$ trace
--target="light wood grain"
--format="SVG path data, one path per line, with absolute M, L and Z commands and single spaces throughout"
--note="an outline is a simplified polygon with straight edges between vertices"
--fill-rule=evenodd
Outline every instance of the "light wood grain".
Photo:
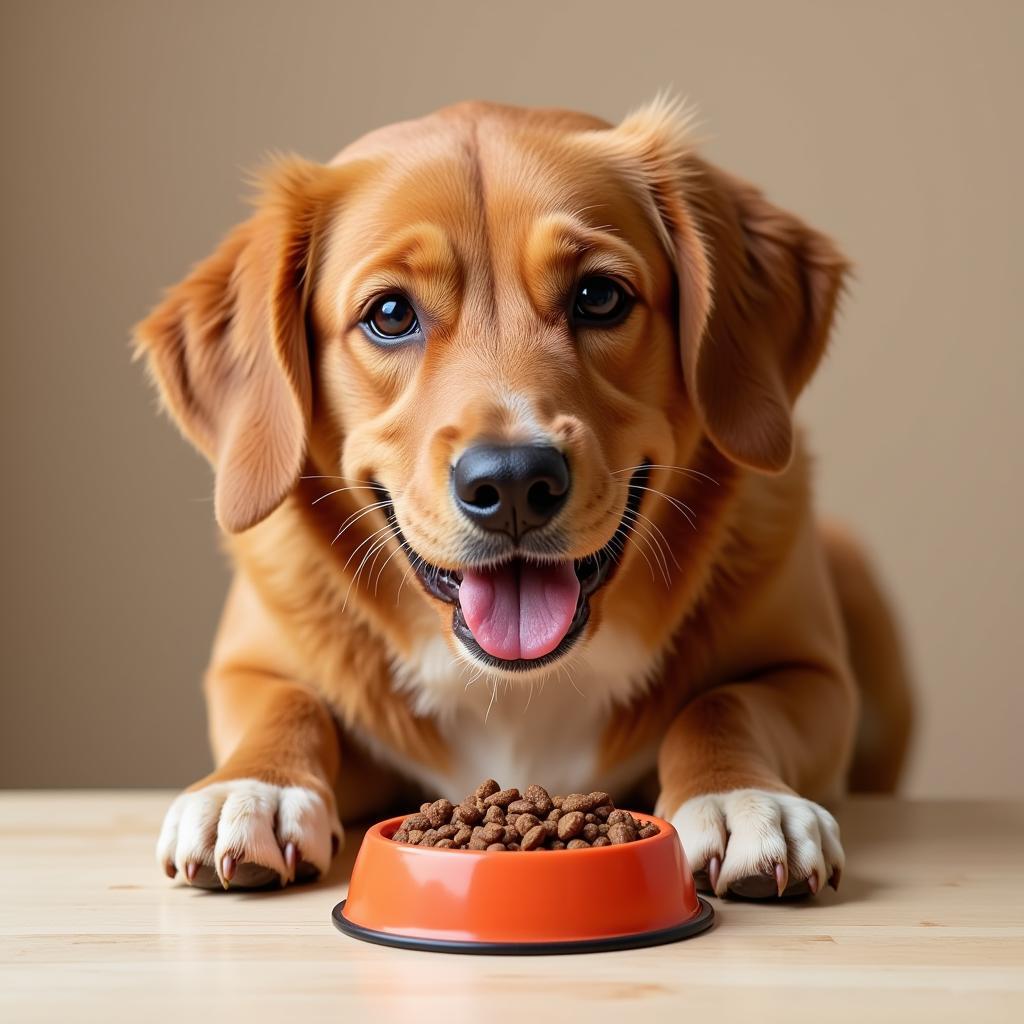
M 350 832 L 348 849 L 325 882 L 271 894 L 211 893 L 188 889 L 161 876 L 153 859 L 155 835 L 171 794 L 156 792 L 0 793 L 0 1020 L 229 1020 L 446 1021 L 640 1020 L 933 1021 L 1024 1020 L 1024 805 L 1011 803 L 917 803 L 856 798 L 837 808 L 850 862 L 840 892 L 802 903 L 749 904 L 715 901 L 718 918 L 714 931 L 680 944 L 636 951 L 565 957 L 515 958 L 458 956 L 405 952 L 360 943 L 338 934 L 328 921 L 331 908 L 341 897 L 360 833 Z

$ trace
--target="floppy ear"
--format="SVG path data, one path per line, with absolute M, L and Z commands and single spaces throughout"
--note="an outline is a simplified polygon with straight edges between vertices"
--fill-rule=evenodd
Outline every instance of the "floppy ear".
M 711 262 L 713 305 L 702 333 L 682 333 L 681 342 L 685 373 L 691 397 L 714 444 L 735 461 L 761 471 L 778 472 L 786 468 L 793 453 L 792 406 L 824 353 L 847 263 L 830 240 L 794 216 L 770 204 L 756 188 L 697 161 L 685 182 L 689 204 L 695 215 Z M 685 242 L 676 232 L 676 260 L 688 259 Z
M 290 158 L 271 171 L 253 216 L 231 232 L 212 255 L 197 265 L 184 281 L 173 288 L 135 331 L 137 354 L 145 356 L 163 402 L 183 433 L 212 463 L 216 471 L 215 512 L 220 526 L 235 533 L 258 523 L 277 508 L 295 484 L 304 462 L 312 395 L 305 317 L 323 200 L 322 180 L 330 169 Z
M 793 454 L 792 406 L 824 352 L 847 264 L 832 242 L 794 216 L 770 204 L 759 190 L 692 156 L 685 135 L 686 127 L 670 104 L 658 103 L 625 121 L 619 130 L 634 138 L 677 271 L 680 303 L 679 329 L 682 360 L 688 394 L 711 441 L 733 461 L 767 473 L 784 471 Z

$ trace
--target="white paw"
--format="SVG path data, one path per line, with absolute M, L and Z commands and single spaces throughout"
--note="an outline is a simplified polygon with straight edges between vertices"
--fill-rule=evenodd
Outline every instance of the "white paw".
M 695 797 L 684 804 L 672 819 L 694 874 L 706 876 L 710 887 L 718 896 L 730 891 L 736 895 L 757 897 L 807 892 L 816 893 L 825 881 L 837 887 L 845 861 L 838 825 L 828 810 L 803 797 L 752 789 Z
M 277 881 L 282 884 L 327 872 L 333 851 L 340 846 L 343 831 L 335 813 L 314 790 L 297 786 L 281 787 L 249 778 L 210 784 L 178 796 L 166 814 L 157 845 L 157 860 L 171 877 L 179 873 L 191 884 L 207 888 L 232 885 L 245 888 L 257 887 Z

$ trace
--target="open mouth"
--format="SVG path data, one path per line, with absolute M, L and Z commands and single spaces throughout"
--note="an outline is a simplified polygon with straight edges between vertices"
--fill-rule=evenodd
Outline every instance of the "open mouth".
M 590 617 L 590 598 L 613 577 L 629 535 L 630 525 L 641 503 L 650 467 L 644 465 L 630 478 L 626 508 L 614 535 L 601 549 L 580 559 L 544 560 L 516 555 L 488 566 L 451 569 L 432 565 L 417 555 L 399 531 L 397 536 L 423 588 L 432 596 L 453 606 L 452 632 L 477 661 L 508 671 L 528 671 L 547 665 L 564 655 L 580 637 Z M 398 531 L 392 504 L 387 517 Z

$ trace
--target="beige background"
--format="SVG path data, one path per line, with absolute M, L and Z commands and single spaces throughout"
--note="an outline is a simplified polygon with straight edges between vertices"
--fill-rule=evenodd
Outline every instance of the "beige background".
M 1016 3 L 541 3 L 2 3 L 2 239 L 3 590 L 0 785 L 182 785 L 197 777 L 207 763 L 199 679 L 227 579 L 212 525 L 209 470 L 153 411 L 153 399 L 127 352 L 128 327 L 242 214 L 242 175 L 272 148 L 328 159 L 344 142 L 375 126 L 467 97 L 582 108 L 614 119 L 668 85 L 700 104 L 711 158 L 764 185 L 770 194 L 838 238 L 859 268 L 830 356 L 802 406 L 820 456 L 820 505 L 847 518 L 870 540 L 899 599 L 919 677 L 920 727 L 907 788 L 912 794 L 1021 794 L 1020 728 L 1024 719 L 1021 520 L 1024 350 L 1020 245 L 1024 234 L 1021 116 L 1024 4 Z

